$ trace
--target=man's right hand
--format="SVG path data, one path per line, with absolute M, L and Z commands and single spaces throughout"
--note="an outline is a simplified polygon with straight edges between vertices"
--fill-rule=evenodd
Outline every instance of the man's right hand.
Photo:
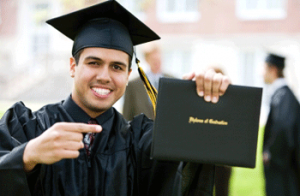
M 102 131 L 102 127 L 99 125 L 95 125 L 80 123 L 67 123 L 63 122 L 61 123 L 57 123 L 55 124 L 38 137 L 29 141 L 25 148 L 23 156 L 24 170 L 27 172 L 31 171 L 37 164 L 52 164 L 57 162 L 63 159 L 68 159 L 77 158 L 79 155 L 79 150 L 84 147 L 83 140 L 83 133 L 93 132 L 96 133 Z

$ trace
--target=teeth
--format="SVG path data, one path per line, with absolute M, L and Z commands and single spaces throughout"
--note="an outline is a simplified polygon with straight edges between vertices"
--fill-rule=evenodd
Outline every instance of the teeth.
M 106 89 L 98 88 L 93 88 L 93 89 L 97 94 L 102 95 L 106 95 L 110 93 L 110 90 Z

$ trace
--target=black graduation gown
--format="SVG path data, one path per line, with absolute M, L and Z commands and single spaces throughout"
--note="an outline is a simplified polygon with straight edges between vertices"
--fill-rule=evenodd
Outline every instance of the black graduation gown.
M 264 170 L 265 168 L 266 191 L 268 196 L 294 196 L 300 196 L 300 183 L 299 166 L 300 162 L 299 158 L 299 148 L 300 140 L 299 142 L 300 128 L 299 130 L 300 122 L 300 108 L 299 103 L 290 89 L 286 85 L 275 92 L 271 99 L 271 105 L 270 112 L 265 129 L 264 142 L 263 150 L 270 153 L 271 157 L 269 165 L 265 165 Z
M 58 122 L 87 122 L 91 118 L 69 98 L 57 104 L 47 105 L 35 112 L 25 107 L 23 103 L 19 102 L 12 106 L 4 115 L 0 123 L 0 195 L 11 195 L 15 196 L 20 195 L 68 195 L 72 196 L 83 195 L 103 195 L 107 196 L 114 195 L 118 196 L 129 195 L 181 195 L 182 173 L 182 169 L 185 163 L 179 162 L 169 162 L 155 161 L 150 159 L 150 151 L 152 135 L 153 121 L 148 119 L 145 115 L 140 115 L 130 122 L 127 122 L 113 107 L 95 119 L 102 126 L 103 131 L 96 135 L 91 152 L 90 166 L 84 149 L 80 149 L 80 156 L 76 159 L 65 159 L 51 165 L 37 165 L 34 170 L 29 173 L 25 173 L 23 169 L 23 153 L 28 141 L 40 135 L 46 130 L 54 124 Z M 212 195 L 214 172 L 214 165 L 197 164 L 196 169 L 193 169 L 193 174 L 188 187 L 187 195 Z

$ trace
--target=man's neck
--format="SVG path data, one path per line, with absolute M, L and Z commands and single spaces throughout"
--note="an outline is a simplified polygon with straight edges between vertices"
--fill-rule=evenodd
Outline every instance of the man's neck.
M 76 100 L 76 98 L 75 100 L 71 94 L 71 98 L 75 104 L 83 110 L 86 114 L 92 118 L 95 118 L 99 116 L 105 112 L 106 110 L 101 111 L 97 111 L 97 112 L 87 108 L 88 107 L 84 107 L 84 106 L 81 102 Z
M 280 88 L 286 85 L 287 85 L 286 80 L 283 78 L 276 78 L 270 86 L 270 94 L 272 95 Z

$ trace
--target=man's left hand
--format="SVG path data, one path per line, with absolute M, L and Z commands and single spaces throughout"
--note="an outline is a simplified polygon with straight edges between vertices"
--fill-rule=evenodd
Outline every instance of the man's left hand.
M 223 75 L 220 73 L 216 73 L 213 69 L 209 69 L 209 70 L 196 73 L 194 72 L 184 76 L 183 79 L 190 80 L 195 80 L 196 84 L 196 89 L 197 93 L 200 97 L 204 97 L 205 101 L 215 103 L 217 103 L 219 99 L 219 96 L 222 96 L 226 91 L 230 83 L 231 83 L 228 77 Z

